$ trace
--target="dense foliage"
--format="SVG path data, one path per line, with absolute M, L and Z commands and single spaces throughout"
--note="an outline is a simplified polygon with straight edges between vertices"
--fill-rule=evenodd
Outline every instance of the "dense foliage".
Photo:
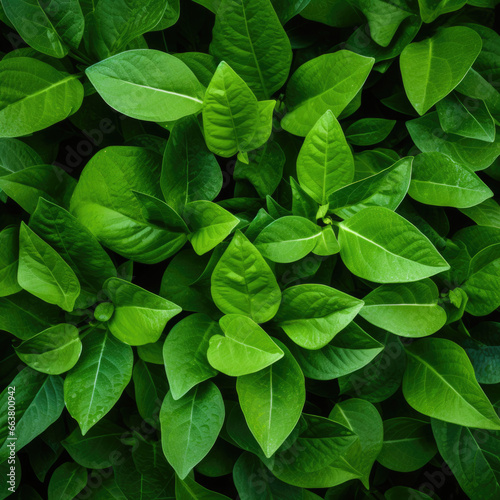
M 500 302 L 500 207 L 494 197 L 499 194 L 500 37 L 493 29 L 495 0 L 1 0 L 0 16 L 4 50 L 0 62 L 0 322 L 1 338 L 0 497 L 64 499 L 171 499 L 404 500 L 447 499 L 498 500 L 500 496 L 500 323 L 494 321 Z

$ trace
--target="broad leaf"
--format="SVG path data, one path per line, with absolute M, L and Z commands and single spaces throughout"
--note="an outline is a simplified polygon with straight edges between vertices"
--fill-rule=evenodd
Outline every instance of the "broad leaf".
M 415 226 L 399 215 L 385 208 L 379 207 L 366 208 L 340 224 L 339 239 L 341 257 L 348 269 L 359 277 L 380 283 L 392 283 L 417 281 L 449 269 L 449 266 L 431 243 Z
M 349 143 L 360 146 L 367 146 L 379 143 L 385 139 L 391 132 L 396 124 L 396 120 L 390 120 L 378 118 L 368 118 L 358 120 L 348 127 L 346 131 L 346 138 Z M 380 2 L 385 7 L 391 5 L 390 3 Z
M 344 186 L 351 183 L 354 177 L 354 162 L 352 154 L 344 136 L 342 129 L 333 113 L 329 110 L 321 117 L 308 134 L 300 151 L 297 161 L 297 172 L 299 183 L 304 190 L 320 204 L 326 204 L 331 193 Z
M 469 28 L 457 26 L 442 29 L 434 36 L 417 43 L 410 44 L 403 51 L 400 58 L 401 72 L 406 93 L 415 110 L 421 115 L 425 114 L 431 107 L 447 95 L 458 85 L 472 65 L 479 54 L 482 44 L 480 36 Z M 447 63 L 443 64 L 444 59 Z
M 392 210 L 396 210 L 407 193 L 410 183 L 413 159 L 409 156 L 398 161 L 391 166 L 369 176 L 363 178 L 332 193 L 329 197 L 329 210 L 343 218 L 347 218 L 355 214 L 364 208 L 372 206 L 381 206 Z
M 0 297 L 8 296 L 16 293 L 22 290 L 22 288 L 19 284 L 17 279 L 18 267 L 19 243 L 18 244 L 19 234 L 18 228 L 11 226 L 0 231 Z
M 206 382 L 193 389 L 177 401 L 173 399 L 170 391 L 166 396 L 160 412 L 160 419 L 162 434 L 162 448 L 167 459 L 181 479 L 185 479 L 194 466 L 202 460 L 210 450 L 218 436 L 223 424 L 225 411 L 222 397 L 218 388 L 212 382 Z
M 441 329 L 445 324 L 447 319 L 445 310 L 438 305 L 439 293 L 438 289 L 432 280 L 426 279 L 418 282 L 402 284 L 385 284 L 374 290 L 364 297 L 364 305 L 360 312 L 361 316 L 371 323 L 394 334 L 407 337 L 422 337 L 430 335 Z
M 299 366 L 288 349 L 280 343 L 276 342 L 285 354 L 283 358 L 271 365 L 255 373 L 238 377 L 237 386 L 238 398 L 247 423 L 253 435 L 258 442 L 266 457 L 270 457 L 283 443 L 290 434 L 299 420 L 305 400 L 305 391 L 304 376 Z
M 225 62 L 221 62 L 218 67 L 207 89 L 203 105 L 203 121 L 205 138 L 208 148 L 215 154 L 225 157 L 230 157 L 239 152 L 243 153 L 259 147 L 261 143 L 255 146 L 252 141 L 258 125 L 259 106 L 255 96 L 241 77 Z
M 286 92 L 287 103 L 291 111 L 283 119 L 281 124 L 284 129 L 293 134 L 305 137 L 321 116 L 330 109 L 337 118 L 362 87 L 374 63 L 374 59 L 365 57 L 346 50 L 341 50 L 334 53 L 322 55 L 307 62 L 298 68 L 288 82 Z
M 7 410 L 10 393 L 15 397 L 15 427 L 14 434 L 16 444 L 14 448 L 17 452 L 45 430 L 59 418 L 64 408 L 63 389 L 63 380 L 57 376 L 48 376 L 27 367 L 19 372 L 0 395 L 0 406 Z M 0 418 L 0 462 L 4 462 L 9 455 L 11 449 L 6 446 L 11 443 L 8 418 L 8 412 L 4 411 Z M 14 387 L 15 391 L 9 391 L 9 387 Z
M 292 58 L 292 52 L 289 40 L 274 10 L 270 0 L 221 0 L 216 13 L 216 18 L 210 52 L 219 60 L 226 61 L 245 81 L 259 99 L 269 99 L 274 92 L 283 86 L 288 76 Z
M 170 393 L 173 399 L 177 400 L 182 397 L 191 389 L 198 384 L 216 375 L 218 371 L 211 367 L 207 359 L 207 351 L 209 347 L 209 340 L 212 336 L 222 333 L 217 323 L 204 314 L 193 314 L 179 321 L 170 331 L 163 346 L 163 357 L 167 376 L 170 387 Z
M 125 146 L 107 148 L 97 153 L 85 167 L 71 201 L 71 212 L 107 247 L 130 259 L 146 263 L 155 263 L 165 259 L 183 246 L 187 239 L 186 235 L 177 224 L 173 227 L 164 227 L 148 220 L 143 212 L 141 203 L 133 191 L 162 199 L 159 183 L 161 163 L 161 156 L 144 148 Z
M 64 57 L 71 48 L 77 49 L 83 35 L 84 27 L 84 17 L 81 9 L 78 0 L 57 0 L 50 2 L 36 2 L 29 0 L 2 0 L 2 6 L 8 18 L 25 41 L 36 50 L 53 57 L 60 58 Z
M 321 228 L 305 218 L 294 216 L 285 216 L 274 221 L 263 229 L 257 237 L 254 243 L 257 249 L 263 256 L 272 261 L 282 263 L 288 263 L 296 261 L 304 257 L 314 249 L 321 234 Z
M 51 375 L 58 375 L 71 369 L 75 365 L 79 358 L 82 350 L 82 344 L 79 337 L 79 331 L 75 326 L 68 324 L 60 324 L 45 330 L 22 342 L 19 346 L 15 347 L 16 352 L 20 359 L 33 369 Z
M 0 137 L 20 137 L 44 129 L 63 120 L 77 111 L 81 106 L 84 94 L 83 87 L 75 75 L 70 75 L 60 72 L 44 62 L 31 58 L 18 57 L 0 61 L 0 86 L 2 90 L 2 97 L 0 103 Z
M 403 393 L 408 403 L 415 409 L 425 415 L 452 423 L 479 428 L 496 430 L 500 429 L 500 421 L 492 405 L 478 384 L 474 375 L 474 370 L 464 350 L 452 341 L 438 338 L 420 340 L 407 347 L 408 363 L 403 382 Z
M 275 277 L 265 260 L 259 252 L 241 232 L 237 231 L 228 247 L 220 259 L 213 272 L 211 282 L 211 291 L 213 299 L 218 308 L 226 314 L 243 314 L 248 316 L 258 323 L 269 321 L 275 315 L 278 310 L 281 299 L 281 293 Z
M 106 331 L 99 329 L 93 329 L 83 340 L 83 353 L 77 364 L 67 375 L 64 382 L 64 401 L 71 416 L 76 419 L 83 435 L 108 413 L 118 400 L 131 378 L 132 373 L 133 357 L 132 348 L 116 339 Z
M 48 500 L 71 500 L 81 492 L 87 483 L 87 470 L 83 467 L 73 462 L 66 462 L 58 467 L 54 472 L 51 477 L 48 488 Z
M 120 112 L 137 119 L 158 122 L 174 121 L 186 116 L 198 113 L 202 108 L 204 93 L 204 88 L 190 69 L 181 60 L 167 53 L 148 49 L 138 49 L 124 52 L 104 60 L 86 69 L 86 75 L 104 100 L 112 107 Z
M 377 458 L 378 462 L 388 469 L 399 472 L 411 472 L 419 469 L 430 461 L 437 451 L 430 426 L 427 422 L 413 418 L 401 417 L 397 417 L 384 421 L 384 440 L 382 449 Z
M 493 195 L 493 193 L 481 179 L 473 172 L 450 158 L 444 154 L 435 152 L 436 153 L 423 153 L 414 157 L 412 178 L 408 194 L 417 201 L 431 205 L 465 208 L 477 205 Z

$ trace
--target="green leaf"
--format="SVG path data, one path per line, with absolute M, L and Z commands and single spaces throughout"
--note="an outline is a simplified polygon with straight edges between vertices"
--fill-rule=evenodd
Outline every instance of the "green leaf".
M 498 431 L 485 431 L 461 426 L 432 419 L 432 429 L 441 455 L 450 468 L 462 489 L 471 500 L 494 500 L 500 493 L 500 483 L 498 477 L 498 458 L 500 451 L 500 435 Z
M 339 253 L 340 247 L 334 232 L 331 226 L 325 226 L 322 230 L 320 235 L 312 252 L 316 255 L 327 256 Z
M 382 448 L 383 442 L 383 427 L 382 420 L 378 411 L 372 404 L 362 399 L 349 399 L 349 400 L 337 403 L 330 413 L 328 418 L 344 426 L 355 434 L 357 439 L 340 458 L 338 466 L 340 468 L 356 474 L 366 488 L 369 488 L 369 477 L 373 465 Z
M 326 204 L 331 193 L 344 186 L 351 183 L 354 177 L 354 162 L 352 154 L 346 141 L 341 127 L 333 113 L 329 110 L 320 118 L 307 135 L 297 160 L 297 174 L 300 185 L 306 192 L 320 204 Z
M 283 352 L 272 340 L 263 329 L 248 317 L 236 314 L 222 316 L 219 322 L 224 335 L 213 335 L 210 339 L 210 343 L 207 354 L 210 365 L 224 374 L 237 377 L 257 372 L 276 362 L 284 356 Z
M 241 232 L 237 231 L 228 247 L 220 259 L 213 272 L 211 280 L 211 286 L 212 298 L 219 309 L 226 314 L 243 314 L 248 316 L 258 323 L 269 321 L 275 315 L 278 310 L 281 299 L 281 293 L 275 277 L 265 260 L 258 251 Z
M 239 152 L 243 153 L 256 148 L 252 141 L 258 125 L 259 108 L 256 97 L 241 77 L 225 62 L 221 62 L 218 67 L 207 89 L 203 105 L 203 121 L 206 144 L 213 153 L 228 158 Z
M 374 59 L 365 57 L 346 50 L 341 50 L 334 53 L 322 55 L 311 60 L 299 67 L 289 80 L 286 91 L 286 101 L 290 111 L 282 120 L 281 125 L 288 132 L 305 137 L 324 113 L 330 109 L 337 118 L 362 87 L 374 63 Z
M 269 463 L 268 466 L 277 478 L 292 485 L 309 488 L 320 488 L 333 486 L 357 477 L 359 472 L 354 470 L 344 462 L 343 458 L 355 444 L 359 437 L 344 425 L 322 417 L 304 414 L 301 422 L 300 435 L 290 447 L 280 452 L 275 460 Z
M 482 100 L 474 99 L 453 92 L 437 103 L 437 109 L 441 126 L 445 132 L 459 135 L 465 137 L 491 142 L 495 141 L 495 123 L 486 105 Z
M 160 417 L 163 452 L 179 477 L 184 480 L 192 469 L 196 465 L 205 457 L 215 443 L 223 424 L 225 411 L 222 397 L 218 388 L 212 382 L 206 382 L 198 386 L 176 401 L 169 392 L 165 398 L 160 413 Z
M 358 120 L 349 126 L 346 131 L 346 138 L 349 143 L 359 146 L 368 146 L 384 141 L 391 132 L 396 124 L 396 120 L 390 120 L 378 118 L 366 118 Z M 390 6 L 391 4 L 383 2 L 379 2 L 386 7 Z
M 76 300 L 80 294 L 80 282 L 71 268 L 53 248 L 46 243 L 22 222 L 20 232 L 20 244 L 18 278 L 19 284 L 27 291 L 48 303 L 58 305 L 66 311 L 72 311 Z
M 441 29 L 437 34 L 420 42 L 408 45 L 401 54 L 400 61 L 402 77 L 406 93 L 415 110 L 421 115 L 425 114 L 429 109 L 452 91 L 461 81 L 474 62 L 481 50 L 482 44 L 480 36 L 472 30 L 460 25 Z M 447 64 L 442 64 L 444 59 Z
M 114 312 L 111 318 L 106 324 L 113 335 L 123 342 L 130 345 L 142 345 L 155 342 L 159 339 L 168 321 L 182 310 L 179 306 L 163 298 L 125 280 L 117 278 L 110 278 L 105 283 L 103 289 L 105 293 L 114 305 Z
M 414 157 L 412 178 L 408 194 L 416 200 L 422 203 L 439 206 L 449 206 L 459 208 L 465 208 L 477 205 L 494 194 L 477 175 L 466 167 L 455 161 L 444 154 L 435 152 L 436 153 L 423 153 Z
M 202 109 L 204 89 L 192 71 L 181 60 L 167 53 L 149 49 L 138 49 L 124 52 L 108 58 L 86 69 L 86 75 L 101 96 L 111 107 L 124 114 L 137 119 L 156 122 L 164 122 L 177 120 L 185 116 L 196 114 Z
M 405 157 L 395 163 L 391 166 L 369 176 L 361 179 L 336 191 L 329 196 L 329 209 L 342 218 L 348 218 L 367 207 L 374 206 L 379 206 L 387 208 L 391 210 L 396 210 L 404 198 L 410 185 L 413 157 Z
M 201 200 L 188 203 L 185 208 L 183 215 L 192 232 L 189 238 L 194 250 L 198 255 L 202 255 L 211 250 L 224 240 L 233 230 L 239 224 L 240 220 L 225 209 L 216 204 L 209 201 Z
M 316 284 L 303 284 L 287 288 L 283 291 L 281 307 L 274 319 L 290 338 L 301 347 L 309 349 L 319 349 L 325 346 L 344 328 L 354 319 L 363 306 L 363 301 L 357 299 L 342 292 L 328 286 Z
M 60 168 L 53 165 L 37 165 L 0 177 L 0 188 L 11 198 L 25 210 L 30 213 L 34 212 L 40 198 L 55 202 L 64 206 L 68 206 L 76 184 L 75 180 L 68 175 L 65 171 Z
M 193 118 L 186 118 L 178 121 L 171 132 L 164 156 L 161 177 L 161 186 L 166 202 L 178 212 L 182 213 L 185 205 L 189 202 L 200 200 L 212 201 L 219 193 L 222 187 L 223 179 L 221 170 L 213 154 L 207 149 L 203 135 L 198 122 Z
M 229 500 L 229 497 L 207 489 L 194 481 L 190 476 L 185 477 L 183 480 L 176 476 L 175 483 L 175 490 L 176 500 Z
M 431 243 L 415 226 L 399 215 L 385 208 L 379 207 L 369 207 L 359 212 L 339 225 L 339 234 L 340 254 L 344 263 L 350 271 L 361 278 L 380 283 L 393 283 L 417 281 L 449 269 L 449 266 Z
M 8 332 L 23 340 L 27 339 L 47 328 L 60 322 L 61 316 L 61 311 L 58 307 L 46 303 L 25 291 L 20 292 L 6 297 L 0 297 L 0 329 Z
M 93 469 L 103 469 L 116 465 L 116 460 L 117 456 L 127 450 L 121 440 L 128 434 L 125 429 L 107 419 L 102 419 L 95 425 L 83 436 L 78 427 L 68 436 L 62 441 L 62 445 L 69 454 L 73 460 L 82 466 Z
M 269 99 L 272 94 L 283 86 L 288 76 L 292 59 L 292 52 L 289 40 L 274 10 L 270 0 L 221 0 L 216 13 L 216 18 L 210 52 L 219 60 L 226 61 L 245 81 L 259 99 Z
M 299 366 L 288 349 L 277 341 L 278 346 L 282 349 L 285 354 L 283 358 L 258 372 L 238 377 L 236 385 L 239 401 L 249 428 L 260 446 L 266 457 L 270 457 L 283 443 L 290 434 L 299 420 L 305 400 L 305 391 L 304 376 Z
M 19 171 L 31 166 L 43 164 L 43 161 L 39 154 L 29 146 L 20 140 L 5 138 L 0 138 L 0 176 L 2 176 Z
M 86 18 L 88 34 L 88 41 L 92 52 L 96 55 L 98 60 L 104 59 L 125 49 L 127 45 L 142 34 L 152 30 L 162 23 L 167 6 L 170 11 L 172 1 L 154 0 L 148 3 L 148 8 L 144 8 L 144 4 L 138 0 L 99 0 L 94 6 L 92 15 Z
M 500 244 L 495 244 L 485 248 L 473 256 L 470 266 L 469 277 L 462 287 L 469 299 L 466 307 L 466 311 L 475 316 L 483 316 L 492 312 L 500 306 Z
M 426 23 L 430 23 L 434 20 L 441 15 L 458 10 L 466 4 L 466 0 L 419 0 L 418 2 L 422 19 Z
M 300 13 L 303 9 L 307 7 L 311 0 L 294 0 L 290 2 L 287 0 L 271 0 L 274 8 L 282 24 L 284 25 L 292 18 Z
M 66 462 L 58 467 L 53 473 L 50 480 L 48 488 L 48 500 L 71 500 L 81 492 L 87 483 L 87 470 L 83 467 L 73 462 Z
M 402 284 L 386 284 L 377 288 L 364 297 L 364 305 L 360 312 L 360 316 L 378 327 L 400 336 L 411 337 L 424 337 L 435 333 L 445 325 L 447 319 L 445 310 L 438 305 L 439 293 L 438 289 L 432 280 L 427 279 L 418 282 Z
M 222 333 L 218 324 L 207 316 L 203 314 L 192 314 L 178 322 L 170 331 L 163 346 L 163 357 L 167 376 L 170 387 L 170 393 L 173 399 L 177 400 L 182 397 L 191 389 L 200 383 L 217 375 L 217 370 L 211 367 L 207 359 L 207 351 L 209 347 L 209 340 L 213 335 Z
M 8 412 L 4 411 L 0 417 L 0 463 L 4 462 L 10 454 L 10 450 L 7 446 L 12 440 L 8 437 L 16 437 L 15 451 L 19 452 L 22 448 L 43 432 L 59 418 L 64 408 L 63 389 L 63 380 L 58 376 L 48 376 L 27 367 L 19 372 L 0 395 L 0 407 L 7 409 L 9 401 L 9 387 L 15 388 L 12 394 L 15 399 L 15 425 L 14 436 L 9 434 Z
M 263 229 L 257 237 L 255 241 L 255 245 L 257 249 L 263 256 L 272 261 L 282 263 L 288 263 L 296 261 L 304 257 L 314 249 L 321 234 L 321 228 L 312 222 L 302 217 L 292 216 L 285 216 L 274 221 Z
M 495 322 L 487 321 L 479 324 L 470 329 L 472 338 L 466 338 L 460 343 L 464 349 L 472 362 L 478 382 L 482 384 L 495 384 L 500 383 L 498 366 L 500 361 L 500 353 L 498 335 L 500 324 Z
M 394 394 L 400 387 L 406 364 L 406 354 L 399 338 L 389 333 L 382 333 L 370 330 L 371 334 L 384 345 L 384 349 L 372 361 L 362 368 L 346 376 L 340 377 L 339 382 L 340 390 L 341 394 L 348 394 L 352 396 L 362 398 L 373 403 L 384 401 Z
M 23 289 L 19 284 L 17 279 L 18 267 L 19 243 L 18 244 L 19 233 L 16 227 L 11 226 L 0 231 L 0 297 L 8 296 L 18 292 Z
M 404 417 L 397 417 L 384 421 L 384 440 L 382 449 L 377 458 L 378 462 L 390 470 L 400 472 L 413 472 L 423 467 L 433 458 L 437 451 L 429 423 L 417 419 Z
M 36 209 L 30 219 L 30 228 L 56 251 L 72 268 L 78 278 L 83 289 L 94 294 L 101 291 L 103 283 L 107 278 L 116 276 L 117 272 L 110 258 L 100 245 L 95 236 L 77 219 L 64 209 L 40 197 Z
M 22 342 L 19 346 L 15 347 L 16 352 L 20 359 L 33 369 L 51 375 L 58 375 L 71 369 L 75 365 L 79 358 L 82 350 L 82 345 L 79 336 L 79 331 L 75 326 L 68 324 L 60 324 L 45 330 Z
M 118 400 L 131 379 L 133 360 L 132 348 L 121 342 L 105 331 L 98 329 L 94 329 L 87 334 L 83 340 L 83 354 L 73 369 L 67 375 L 64 382 L 64 401 L 71 416 L 77 420 L 83 435 L 108 413 Z
M 161 366 L 153 364 L 148 364 L 141 359 L 134 364 L 133 375 L 135 399 L 140 416 L 152 426 L 156 425 L 161 404 L 168 390 L 168 383 L 165 374 L 165 369 Z
M 2 0 L 2 6 L 7 16 L 26 43 L 38 51 L 53 57 L 60 58 L 64 57 L 71 48 L 76 49 L 81 41 L 84 29 L 84 16 L 77 0 L 57 0 L 47 3 L 42 3 L 29 0 Z
M 385 496 L 385 500 L 405 500 L 409 498 L 413 500 L 431 500 L 436 499 L 437 496 L 431 497 L 425 493 L 421 492 L 420 490 L 416 490 L 412 488 L 404 486 L 395 486 L 386 491 Z
M 283 169 L 286 159 L 285 155 L 278 143 L 269 140 L 261 149 L 257 150 L 250 155 L 248 165 L 237 160 L 233 176 L 237 180 L 248 180 L 255 188 L 258 194 L 263 198 L 274 193 L 282 178 Z
M 172 255 L 183 246 L 187 239 L 184 230 L 180 231 L 179 226 L 167 228 L 149 220 L 143 213 L 143 204 L 133 191 L 161 199 L 160 179 L 161 157 L 157 154 L 144 148 L 128 146 L 106 148 L 98 152 L 85 167 L 71 201 L 71 211 L 97 238 L 103 245 L 130 259 L 143 263 L 156 263 Z
M 82 103 L 84 92 L 82 84 L 78 81 L 77 76 L 60 72 L 44 62 L 31 58 L 18 57 L 0 61 L 0 86 L 2 90 L 2 98 L 0 102 L 0 137 L 17 137 L 27 135 L 43 129 L 63 120 L 77 111 Z
M 470 218 L 480 226 L 492 226 L 500 229 L 500 205 L 493 199 L 488 199 L 483 202 L 475 206 L 466 208 L 460 211 Z
M 438 338 L 420 340 L 407 347 L 408 364 L 403 381 L 403 393 L 408 403 L 416 410 L 431 417 L 460 425 L 496 430 L 500 429 L 500 421 L 493 407 L 476 380 L 472 365 L 464 350 L 452 341 Z
M 407 121 L 406 125 L 413 141 L 420 150 L 425 153 L 437 152 L 442 153 L 448 156 L 457 163 L 474 171 L 486 169 L 493 163 L 500 153 L 500 140 L 497 136 L 494 142 L 490 143 L 446 133 L 441 129 L 437 113 L 429 113 L 425 116 L 414 120 Z
M 384 349 L 384 345 L 374 339 L 352 321 L 334 337 L 332 341 L 322 348 L 317 350 L 303 349 L 291 341 L 286 344 L 299 364 L 305 376 L 315 380 L 331 380 L 351 373 L 361 368 L 370 362 Z

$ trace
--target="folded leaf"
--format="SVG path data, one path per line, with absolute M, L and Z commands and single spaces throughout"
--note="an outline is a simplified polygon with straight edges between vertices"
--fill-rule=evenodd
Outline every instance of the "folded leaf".
M 124 343 L 131 345 L 142 345 L 155 342 L 159 339 L 169 319 L 180 313 L 182 309 L 177 305 L 130 282 L 117 278 L 110 278 L 104 283 L 103 290 L 114 306 L 114 312 L 107 324 L 111 333 Z
M 20 244 L 18 278 L 19 284 L 27 291 L 48 303 L 58 305 L 66 311 L 72 311 L 76 300 L 80 294 L 80 283 L 73 270 L 54 249 L 33 232 L 29 227 L 22 223 L 20 231 Z
M 276 362 L 283 357 L 283 352 L 273 341 L 264 330 L 248 317 L 236 314 L 232 314 L 221 317 L 220 326 L 225 335 L 213 335 L 210 339 L 210 343 L 207 354 L 210 365 L 219 371 L 228 375 L 237 377 L 257 372 Z
M 274 319 L 292 340 L 300 346 L 309 349 L 319 349 L 325 346 L 344 328 L 348 325 L 363 307 L 364 302 L 328 286 L 317 284 L 304 284 L 290 287 L 283 290 L 282 301 L 279 310 Z

